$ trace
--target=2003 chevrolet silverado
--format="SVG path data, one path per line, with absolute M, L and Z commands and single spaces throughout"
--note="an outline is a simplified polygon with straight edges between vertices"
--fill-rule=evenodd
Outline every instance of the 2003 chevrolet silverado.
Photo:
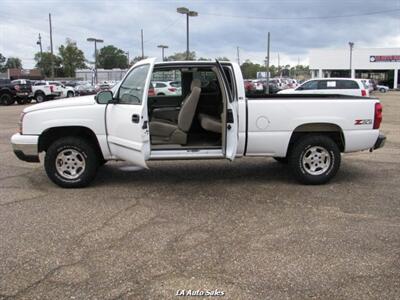
M 120 83 L 111 91 L 103 91 L 96 95 L 38 104 L 25 108 L 21 115 L 20 132 L 12 136 L 11 140 L 16 156 L 24 161 L 39 162 L 39 153 L 45 152 L 44 164 L 47 175 L 53 182 L 62 187 L 86 187 L 94 178 L 99 166 L 109 160 L 124 160 L 146 168 L 149 160 L 221 159 L 233 160 L 245 156 L 271 156 L 282 162 L 288 162 L 296 178 L 304 184 L 323 184 L 333 178 L 339 169 L 342 153 L 381 148 L 386 140 L 379 130 L 382 119 L 382 106 L 376 98 L 333 95 L 274 95 L 262 98 L 246 99 L 240 66 L 232 62 L 157 62 L 153 59 L 146 59 L 139 62 L 130 69 Z M 181 82 L 181 93 L 170 96 L 155 96 L 148 93 L 152 80 L 172 80 Z

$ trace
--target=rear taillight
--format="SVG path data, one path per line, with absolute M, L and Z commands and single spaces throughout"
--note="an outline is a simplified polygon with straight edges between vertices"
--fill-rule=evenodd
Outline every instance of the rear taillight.
M 170 91 L 173 92 L 177 91 L 176 90 L 176 88 L 172 87 L 167 89 Z
M 361 96 L 366 97 L 367 95 L 367 94 L 366 90 L 362 89 L 361 92 Z
M 373 129 L 379 129 L 380 125 L 382 121 L 383 116 L 382 115 L 382 105 L 379 103 L 375 103 L 374 121 Z
M 50 90 L 52 94 L 54 91 L 54 86 L 52 85 L 50 85 Z

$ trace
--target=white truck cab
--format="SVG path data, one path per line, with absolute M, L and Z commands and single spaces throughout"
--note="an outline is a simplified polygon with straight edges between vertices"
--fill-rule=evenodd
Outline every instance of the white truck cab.
M 39 161 L 39 153 L 45 152 L 44 164 L 46 172 L 51 180 L 62 187 L 84 187 L 94 179 L 99 166 L 109 160 L 124 160 L 147 169 L 148 160 L 226 159 L 231 161 L 244 156 L 272 156 L 278 161 L 290 164 L 297 179 L 304 184 L 323 184 L 333 178 L 340 166 L 341 153 L 381 148 L 386 138 L 378 131 L 382 117 L 382 107 L 378 100 L 374 98 L 333 95 L 276 95 L 246 99 L 243 79 L 239 65 L 232 62 L 187 61 L 179 62 L 157 62 L 152 58 L 138 62 L 127 73 L 122 81 L 110 91 L 103 91 L 94 96 L 87 96 L 34 105 L 26 108 L 21 116 L 21 129 L 10 139 L 17 157 L 26 161 Z M 182 92 L 177 95 L 156 95 L 149 93 L 151 82 L 163 76 L 172 81 L 181 81 Z

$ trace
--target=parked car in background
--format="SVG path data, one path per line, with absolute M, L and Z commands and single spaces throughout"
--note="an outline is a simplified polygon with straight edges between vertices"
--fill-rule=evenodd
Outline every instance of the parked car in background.
M 389 92 L 389 87 L 384 85 L 379 85 L 379 83 L 376 87 L 376 88 L 379 92 L 386 93 L 388 90 Z
M 172 96 L 176 96 L 181 95 L 182 91 L 180 82 L 178 81 L 164 81 L 166 82 L 158 81 L 153 81 L 152 83 L 154 87 L 155 93 L 156 95 L 160 96 L 165 95 Z
M 14 87 L 16 91 L 16 95 L 15 100 L 16 100 L 18 104 L 26 104 L 31 102 L 32 100 L 32 83 L 30 80 L 22 79 L 17 79 L 19 80 L 15 80 L 11 81 L 11 84 L 15 86 Z
M 366 88 L 367 88 L 369 92 L 372 92 L 374 90 L 374 86 L 372 82 L 373 81 L 371 81 L 368 79 L 361 79 L 361 80 Z
M 11 105 L 15 103 L 16 100 L 18 104 L 25 104 L 30 102 L 31 86 L 26 82 L 20 81 L 12 82 L 8 79 L 4 79 L 0 81 L 0 105 Z
M 105 91 L 109 90 L 113 87 L 109 85 L 111 84 L 105 83 L 101 83 L 99 84 L 98 84 L 95 86 L 96 92 Z
M 336 94 L 356 96 L 360 96 L 369 97 L 369 93 L 368 88 L 365 84 L 361 79 L 341 78 L 316 78 L 307 81 L 298 87 L 294 89 L 288 89 L 278 92 L 278 94 Z
M 74 87 L 73 89 L 71 86 L 65 86 L 60 83 L 62 82 L 52 81 L 37 81 L 32 87 L 32 93 L 35 100 L 39 103 L 48 100 L 52 100 L 58 97 L 64 98 L 76 96 L 75 95 Z
M 89 84 L 82 84 L 74 86 L 75 94 L 80 96 L 89 95 L 93 95 L 97 93 L 96 88 L 93 86 Z
M 270 82 L 274 84 L 280 89 L 282 90 L 287 88 L 286 84 L 283 78 L 273 78 L 269 80 L 271 81 Z

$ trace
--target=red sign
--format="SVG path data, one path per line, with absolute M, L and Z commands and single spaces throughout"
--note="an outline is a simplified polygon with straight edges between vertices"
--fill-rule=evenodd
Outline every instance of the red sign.
M 373 55 L 375 56 L 370 56 L 370 62 L 400 62 L 400 55 Z

